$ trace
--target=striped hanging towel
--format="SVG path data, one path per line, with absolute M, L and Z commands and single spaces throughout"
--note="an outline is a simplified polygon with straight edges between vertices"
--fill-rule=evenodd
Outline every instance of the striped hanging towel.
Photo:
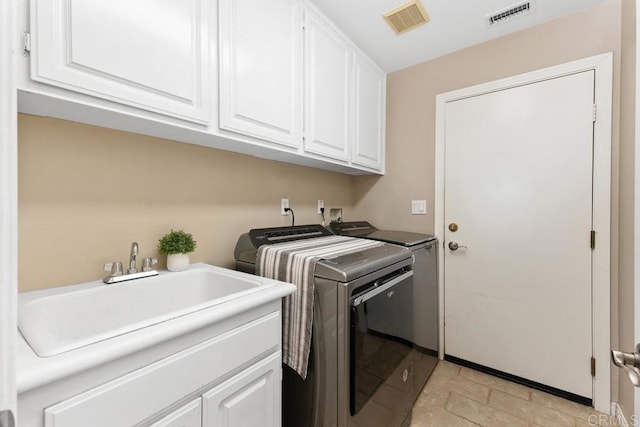
M 369 248 L 382 245 L 384 243 L 375 241 L 342 236 L 327 236 L 271 245 L 263 245 L 258 249 L 257 258 L 257 274 L 261 276 L 295 284 L 298 290 L 283 300 L 283 313 L 282 342 L 283 362 L 296 371 L 302 378 L 306 378 L 312 331 L 314 291 L 314 276 L 316 261 L 323 259 L 328 259 Z

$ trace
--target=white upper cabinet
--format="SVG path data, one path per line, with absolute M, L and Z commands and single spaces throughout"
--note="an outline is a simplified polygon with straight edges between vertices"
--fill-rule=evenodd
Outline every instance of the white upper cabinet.
M 26 0 L 20 3 L 19 26 L 30 30 L 30 39 L 25 38 L 25 54 L 18 58 L 18 99 L 20 112 L 77 121 L 110 128 L 239 152 L 260 157 L 351 174 L 384 173 L 385 74 L 308 0 Z
M 209 0 L 31 0 L 31 31 L 34 38 L 31 67 L 31 78 L 37 81 L 124 104 L 198 123 L 206 124 L 210 119 L 211 90 L 210 86 L 209 35 Z
M 354 98 L 355 131 L 352 155 L 352 163 L 358 165 L 382 171 L 384 165 L 385 115 L 386 74 L 362 55 L 356 54 L 354 58 Z
M 220 85 L 219 100 L 220 128 L 248 135 L 292 147 L 299 147 L 301 138 L 301 71 L 302 67 L 301 50 L 301 14 L 298 1 L 286 0 L 257 1 L 253 0 L 219 0 L 219 73 Z
M 304 36 L 305 54 L 304 64 L 305 96 L 304 151 L 344 161 L 349 161 L 349 149 L 352 139 L 351 78 L 353 50 L 344 36 L 335 29 L 311 8 L 305 8 Z

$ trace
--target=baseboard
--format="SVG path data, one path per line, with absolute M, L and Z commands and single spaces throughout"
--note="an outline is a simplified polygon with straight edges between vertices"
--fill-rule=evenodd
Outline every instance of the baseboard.
M 611 414 L 616 418 L 617 422 L 620 427 L 630 427 L 630 425 L 625 416 L 619 404 L 615 402 L 611 402 Z
M 452 356 L 445 353 L 444 359 L 448 361 L 456 364 L 480 371 L 527 387 L 535 389 L 579 403 L 588 406 L 593 406 L 593 401 L 589 398 L 572 393 L 553 387 L 501 371 L 482 365 Z

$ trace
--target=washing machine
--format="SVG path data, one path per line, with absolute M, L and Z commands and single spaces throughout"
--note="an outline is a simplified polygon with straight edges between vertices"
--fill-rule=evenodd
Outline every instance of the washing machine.
M 438 348 L 438 300 L 437 277 L 437 240 L 433 235 L 402 231 L 381 230 L 365 221 L 352 221 L 350 222 L 333 222 L 327 227 L 331 232 L 338 235 L 357 237 L 380 241 L 405 247 L 411 250 L 414 258 L 414 343 L 420 351 L 437 356 Z

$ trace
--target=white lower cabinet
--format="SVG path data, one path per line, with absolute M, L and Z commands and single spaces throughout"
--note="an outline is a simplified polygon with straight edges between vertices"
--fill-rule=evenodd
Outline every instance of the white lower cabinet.
M 202 398 L 197 398 L 197 399 L 183 406 L 156 422 L 150 425 L 150 427 L 202 427 Z
M 281 386 L 281 364 L 279 355 L 273 355 L 216 387 L 203 395 L 203 427 L 280 427 Z
M 42 394 L 36 391 L 37 399 L 24 403 L 30 409 L 39 407 L 43 399 L 57 403 L 44 405 L 44 427 L 103 427 L 124 426 L 183 427 L 215 426 L 246 427 L 280 426 L 281 378 L 281 320 L 278 301 L 277 311 L 249 321 L 218 335 L 96 386 L 91 384 L 92 373 L 87 373 L 87 389 L 82 378 L 70 379 L 67 383 L 61 381 Z M 60 401 L 57 396 L 67 393 L 69 383 L 85 390 Z M 26 422 L 23 426 L 36 427 L 40 425 Z
M 280 415 L 281 395 L 280 391 L 281 375 L 281 359 L 279 353 L 270 356 L 208 391 L 196 399 L 174 411 L 152 424 L 148 427 L 280 427 Z

